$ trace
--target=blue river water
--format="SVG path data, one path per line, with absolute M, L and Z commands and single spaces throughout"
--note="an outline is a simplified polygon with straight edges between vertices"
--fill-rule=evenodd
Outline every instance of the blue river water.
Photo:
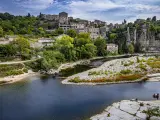
M 129 99 L 137 98 L 141 100 L 152 100 L 152 94 L 160 92 L 160 82 L 133 83 L 129 84 L 119 84 L 107 85 L 87 86 L 65 85 L 61 84 L 61 78 L 44 77 L 34 76 L 36 77 L 31 77 L 19 82 L 12 84 L 8 85 L 0 86 L 0 120 L 86 120 L 92 116 L 101 112 L 108 106 L 115 102 L 122 100 Z

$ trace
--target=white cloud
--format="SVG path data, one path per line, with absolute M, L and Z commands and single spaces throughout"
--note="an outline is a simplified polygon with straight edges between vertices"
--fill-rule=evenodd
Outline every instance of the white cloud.
M 90 20 L 99 19 L 106 21 L 116 22 L 120 22 L 124 19 L 127 19 L 128 21 L 132 21 L 138 18 L 142 18 L 151 17 L 155 15 L 157 15 L 157 19 L 160 15 L 160 7 L 159 0 L 84 0 L 86 1 L 78 0 L 30 0 L 14 0 L 15 3 L 26 11 L 29 12 L 33 12 L 37 13 L 45 11 L 45 13 L 49 13 L 53 14 L 58 12 L 65 11 L 69 13 L 69 15 L 77 18 L 81 18 Z
M 35 11 L 43 10 L 51 6 L 52 4 L 53 6 L 54 0 L 14 0 L 17 5 L 21 6 L 21 7 L 30 11 L 34 10 Z
M 153 0 L 146 0 L 146 2 L 143 0 L 136 1 L 130 0 L 93 0 L 83 1 L 80 0 L 76 1 L 72 1 L 67 5 L 65 7 L 70 13 L 73 17 L 78 17 L 91 20 L 96 19 L 101 19 L 107 21 L 113 21 L 117 22 L 126 18 L 132 20 L 134 20 L 140 16 L 144 17 L 144 15 L 151 17 L 155 15 L 159 12 L 160 14 L 160 6 L 158 5 L 149 4 L 150 2 L 154 3 Z M 158 0 L 155 0 L 155 2 L 158 2 Z M 116 10 L 114 11 L 112 13 L 112 10 Z M 147 3 L 148 1 L 148 5 Z

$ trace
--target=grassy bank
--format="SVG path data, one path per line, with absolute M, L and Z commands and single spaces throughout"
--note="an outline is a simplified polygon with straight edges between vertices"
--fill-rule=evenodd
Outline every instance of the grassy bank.
M 26 69 L 25 66 L 25 65 L 18 63 L 20 64 L 12 64 L 8 65 L 4 64 L 5 65 L 0 65 L 0 77 L 5 77 L 15 75 L 20 75 L 21 74 L 29 72 L 28 71 L 27 67 Z

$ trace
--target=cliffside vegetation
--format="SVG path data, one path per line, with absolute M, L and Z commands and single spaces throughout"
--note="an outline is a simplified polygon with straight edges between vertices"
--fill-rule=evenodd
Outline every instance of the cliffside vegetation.
M 36 17 L 29 14 L 25 16 L 15 16 L 8 13 L 0 13 L 0 37 L 4 37 L 7 35 L 18 35 L 19 37 L 14 41 L 9 44 L 4 45 L 0 45 L 0 59 L 2 58 L 4 59 L 17 58 L 17 57 L 24 60 L 34 58 L 40 56 L 43 58 L 38 61 L 39 65 L 38 68 L 48 70 L 52 68 L 57 68 L 61 63 L 69 61 L 75 61 L 81 59 L 86 59 L 91 58 L 95 56 L 107 56 L 106 43 L 113 43 L 118 44 L 119 48 L 119 53 L 121 54 L 126 53 L 130 53 L 139 52 L 140 45 L 136 45 L 132 44 L 127 48 L 126 31 L 128 26 L 132 33 L 136 27 L 138 32 L 137 37 L 142 31 L 143 25 L 149 25 L 148 30 L 151 31 L 157 38 L 160 31 L 160 21 L 155 19 L 157 18 L 155 16 L 153 19 L 141 20 L 135 21 L 135 23 L 126 23 L 126 21 L 118 27 L 113 27 L 110 31 L 106 33 L 108 37 L 104 39 L 100 37 L 95 40 L 92 40 L 89 33 L 83 33 L 77 34 L 75 30 L 68 30 L 66 33 L 67 35 L 60 38 L 56 39 L 52 46 L 41 49 L 31 48 L 30 45 L 33 40 L 42 37 L 48 37 L 53 38 L 64 33 L 63 28 L 58 28 L 52 32 L 47 32 L 46 29 L 52 29 L 53 26 L 48 23 L 40 22 L 44 20 L 40 17 Z

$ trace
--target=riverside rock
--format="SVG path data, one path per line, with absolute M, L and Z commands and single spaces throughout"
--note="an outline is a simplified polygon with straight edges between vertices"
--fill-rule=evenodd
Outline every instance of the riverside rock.
M 143 114 L 143 110 L 147 110 L 149 108 L 160 107 L 160 100 L 156 101 L 137 101 L 123 100 L 123 101 L 115 103 L 108 107 L 107 107 L 103 113 L 96 115 L 90 118 L 92 120 L 146 120 L 147 116 L 144 112 Z M 153 116 L 152 115 L 151 120 L 160 120 L 160 117 Z M 141 105 L 142 104 L 144 105 Z

